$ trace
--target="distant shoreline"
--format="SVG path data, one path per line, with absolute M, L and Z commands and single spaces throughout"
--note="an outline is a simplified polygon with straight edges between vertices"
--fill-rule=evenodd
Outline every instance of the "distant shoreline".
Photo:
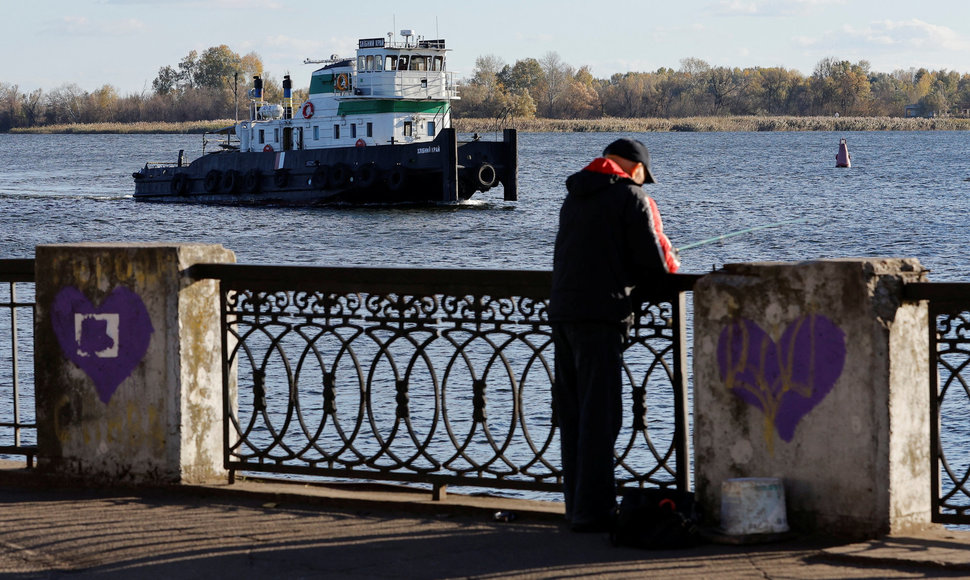
M 937 118 L 867 117 L 847 117 L 747 116 L 728 116 L 724 117 L 654 118 L 607 118 L 588 120 L 533 119 L 525 120 L 514 119 L 507 125 L 523 132 L 743 132 L 800 131 L 920 131 L 943 130 L 970 130 L 970 118 L 941 117 Z M 452 124 L 460 132 L 477 132 L 486 133 L 502 129 L 494 121 L 483 119 L 455 119 Z
M 534 119 L 509 119 L 504 125 L 490 119 L 454 118 L 453 125 L 460 133 L 492 133 L 506 127 L 515 128 L 521 132 L 736 132 L 807 131 L 943 131 L 970 130 L 970 118 L 835 117 L 757 116 L 732 116 L 726 117 L 652 118 L 607 118 L 586 120 Z M 223 129 L 234 124 L 233 119 L 175 123 L 121 123 L 67 124 L 15 129 L 10 133 L 19 134 L 199 134 Z

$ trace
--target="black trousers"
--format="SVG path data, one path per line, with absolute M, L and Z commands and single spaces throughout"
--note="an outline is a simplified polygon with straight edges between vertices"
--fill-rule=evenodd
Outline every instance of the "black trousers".
M 555 379 L 552 393 L 556 406 L 560 433 L 566 517 L 574 526 L 602 522 L 611 516 L 616 503 L 614 446 L 622 424 L 622 354 L 627 328 L 624 324 L 562 322 L 551 325 L 555 349 Z

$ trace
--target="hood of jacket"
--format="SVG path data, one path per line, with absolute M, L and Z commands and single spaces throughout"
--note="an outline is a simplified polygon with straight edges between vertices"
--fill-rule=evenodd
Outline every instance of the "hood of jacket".
M 591 195 L 616 183 L 625 180 L 636 186 L 636 184 L 628 174 L 613 160 L 601 157 L 595 159 L 582 170 L 568 177 L 566 181 L 567 191 L 572 194 L 581 195 Z

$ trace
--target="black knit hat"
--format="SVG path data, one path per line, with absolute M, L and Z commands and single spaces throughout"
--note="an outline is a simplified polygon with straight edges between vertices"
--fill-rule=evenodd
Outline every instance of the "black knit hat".
M 645 145 L 641 142 L 637 140 L 628 138 L 623 138 L 615 141 L 608 145 L 603 151 L 603 155 L 615 155 L 633 162 L 638 162 L 643 164 L 645 171 L 645 183 L 657 183 L 651 171 L 649 154 Z

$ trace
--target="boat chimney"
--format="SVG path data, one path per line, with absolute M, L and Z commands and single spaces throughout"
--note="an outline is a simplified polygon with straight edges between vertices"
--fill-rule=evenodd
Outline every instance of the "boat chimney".
M 253 83 L 254 87 L 253 92 L 253 101 L 254 99 L 252 120 L 256 120 L 258 117 L 258 112 L 262 104 L 262 98 L 263 82 L 259 75 L 255 75 L 253 78 Z
M 283 89 L 283 93 L 284 119 L 292 119 L 292 82 L 289 75 L 285 75 L 282 83 Z

